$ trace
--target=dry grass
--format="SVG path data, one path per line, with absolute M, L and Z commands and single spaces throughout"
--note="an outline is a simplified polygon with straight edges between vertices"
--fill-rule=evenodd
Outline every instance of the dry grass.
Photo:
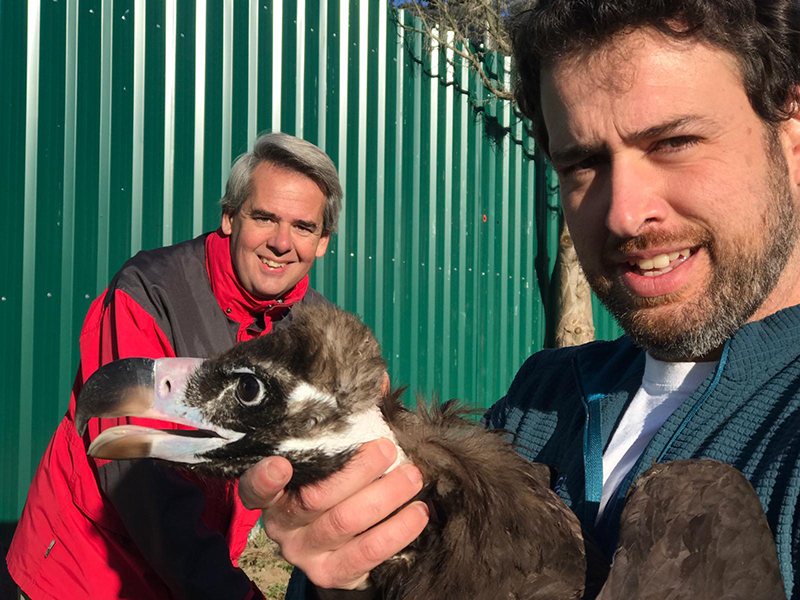
M 262 528 L 258 528 L 252 532 L 247 546 L 238 561 L 239 565 L 251 579 L 257 584 L 268 600 L 284 599 L 292 567 L 279 556 L 277 544 L 268 539 Z

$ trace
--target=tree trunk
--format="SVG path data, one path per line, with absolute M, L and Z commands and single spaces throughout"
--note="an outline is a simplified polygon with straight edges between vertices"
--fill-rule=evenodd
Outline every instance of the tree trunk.
M 582 344 L 593 340 L 595 332 L 592 315 L 591 293 L 590 288 L 580 265 L 566 223 L 564 223 L 559 241 L 558 260 L 559 285 L 558 298 L 558 320 L 555 335 L 556 348 Z

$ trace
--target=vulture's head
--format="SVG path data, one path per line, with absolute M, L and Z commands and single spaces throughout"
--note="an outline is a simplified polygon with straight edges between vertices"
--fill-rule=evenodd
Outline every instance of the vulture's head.
M 197 428 L 193 430 L 162 430 L 126 425 L 110 428 L 94 439 L 88 453 L 98 458 L 130 458 L 151 457 L 188 465 L 214 475 L 236 477 L 265 456 L 285 455 L 294 465 L 293 485 L 299 486 L 321 478 L 341 467 L 363 441 L 391 435 L 378 408 L 385 370 L 379 346 L 370 329 L 353 315 L 332 307 L 300 306 L 293 308 L 293 321 L 289 326 L 262 337 L 240 344 L 213 359 L 170 358 L 154 359 L 131 358 L 110 363 L 93 374 L 82 389 L 77 402 L 76 426 L 82 435 L 90 418 L 129 416 L 164 420 Z

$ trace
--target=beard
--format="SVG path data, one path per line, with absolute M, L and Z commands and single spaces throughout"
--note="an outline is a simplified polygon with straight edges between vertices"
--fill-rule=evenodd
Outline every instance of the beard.
M 732 240 L 723 247 L 709 231 L 700 229 L 684 231 L 679 235 L 648 234 L 625 240 L 617 240 L 609 250 L 626 253 L 667 244 L 671 241 L 693 239 L 699 242 L 695 247 L 705 247 L 710 258 L 711 275 L 705 291 L 669 307 L 676 299 L 673 294 L 651 298 L 644 298 L 633 295 L 618 277 L 611 278 L 601 273 L 586 273 L 590 285 L 602 302 L 636 344 L 658 359 L 667 361 L 694 360 L 704 357 L 717 350 L 762 306 L 777 284 L 795 247 L 798 237 L 798 216 L 790 186 L 788 169 L 776 131 L 769 126 L 765 142 L 768 159 L 768 172 L 764 187 L 768 194 L 767 207 L 763 215 L 761 235 L 755 238 L 755 246 L 746 239 Z M 660 307 L 657 315 L 650 309 Z M 753 197 L 754 203 L 762 200 Z

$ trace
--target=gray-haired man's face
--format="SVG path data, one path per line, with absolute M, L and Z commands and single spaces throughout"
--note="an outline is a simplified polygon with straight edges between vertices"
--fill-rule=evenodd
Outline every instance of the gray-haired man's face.
M 330 236 L 323 233 L 323 214 L 327 198 L 315 182 L 304 175 L 263 162 L 254 169 L 252 180 L 252 193 L 235 215 L 224 214 L 222 218 L 222 232 L 231 236 L 231 257 L 237 275 L 244 288 L 255 297 L 262 300 L 282 299 L 309 271 L 315 260 L 325 254 Z

